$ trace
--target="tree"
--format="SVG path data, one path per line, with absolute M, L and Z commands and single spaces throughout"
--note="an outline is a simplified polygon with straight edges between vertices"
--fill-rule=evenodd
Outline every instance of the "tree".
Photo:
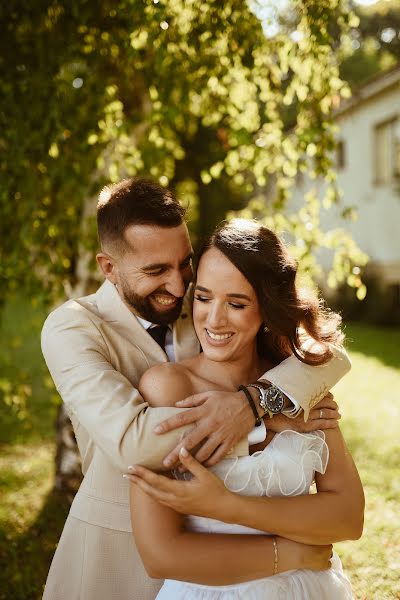
M 354 6 L 353 9 L 359 20 L 359 25 L 355 28 L 350 28 L 347 38 L 343 45 L 343 58 L 340 65 L 341 77 L 345 79 L 353 88 L 380 72 L 389 68 L 400 60 L 400 4 L 395 0 L 382 0 L 370 6 Z
M 339 97 L 350 93 L 339 75 L 332 30 L 347 31 L 355 23 L 344 0 L 295 0 L 282 6 L 286 14 L 280 14 L 273 2 L 254 3 L 251 9 L 240 0 L 203 0 L 104 1 L 100 5 L 92 0 L 39 0 L 34 3 L 12 0 L 0 9 L 2 25 L 0 75 L 1 112 L 0 119 L 2 234 L 0 244 L 0 274 L 5 285 L 2 292 L 23 286 L 35 301 L 51 303 L 89 288 L 93 279 L 92 259 L 97 243 L 94 224 L 95 197 L 103 183 L 144 172 L 175 189 L 184 201 L 191 201 L 193 238 L 202 236 L 231 209 L 247 207 L 244 214 L 264 218 L 279 230 L 287 229 L 299 243 L 293 244 L 305 272 L 315 273 L 317 267 L 310 251 L 323 243 L 335 249 L 335 276 L 342 279 L 365 258 L 344 233 L 326 234 L 319 229 L 320 200 L 309 194 L 299 215 L 284 215 L 285 204 L 298 172 L 307 169 L 329 181 L 326 203 L 339 201 L 331 159 L 336 134 L 330 117 Z M 292 105 L 296 110 L 291 132 L 285 131 L 285 116 Z M 264 190 L 273 185 L 273 198 L 266 203 Z

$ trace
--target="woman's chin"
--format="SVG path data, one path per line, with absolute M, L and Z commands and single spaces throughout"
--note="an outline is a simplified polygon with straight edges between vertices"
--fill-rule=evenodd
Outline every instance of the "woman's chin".
M 219 345 L 212 343 L 210 343 L 206 340 L 202 340 L 202 349 L 205 356 L 210 359 L 214 361 L 221 362 L 230 360 L 235 352 L 235 348 L 227 342 L 223 345 Z
M 220 351 L 215 351 L 215 349 L 210 350 L 208 351 L 203 349 L 203 354 L 204 354 L 206 358 L 215 362 L 227 362 L 230 358 L 230 356 L 227 356 L 227 354 Z

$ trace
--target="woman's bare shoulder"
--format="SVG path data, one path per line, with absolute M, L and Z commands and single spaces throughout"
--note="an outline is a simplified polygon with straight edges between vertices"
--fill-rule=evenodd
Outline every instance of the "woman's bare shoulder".
M 178 363 L 162 363 L 147 370 L 141 377 L 138 388 L 143 398 L 153 407 L 168 406 L 174 406 L 176 402 L 185 398 L 193 393 L 193 386 L 190 372 L 185 366 Z

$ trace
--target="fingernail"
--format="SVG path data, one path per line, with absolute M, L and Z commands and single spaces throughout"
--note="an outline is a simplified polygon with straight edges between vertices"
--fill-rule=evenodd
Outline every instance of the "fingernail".
M 158 426 L 154 429 L 154 433 L 158 434 L 162 432 L 162 428 L 159 426 Z
M 181 456 L 187 457 L 189 454 L 185 447 L 181 447 L 180 451 L 180 455 L 183 455 Z
M 122 477 L 126 479 L 129 479 L 129 475 L 125 474 L 123 474 Z
M 163 462 L 164 466 L 168 466 L 167 467 L 171 465 L 172 463 L 173 462 L 169 459 L 165 459 Z
M 180 405 L 184 402 L 182 401 L 177 401 L 176 404 L 176 406 Z
M 135 466 L 130 465 L 129 467 L 128 465 L 128 471 L 132 472 L 136 472 L 136 470 Z

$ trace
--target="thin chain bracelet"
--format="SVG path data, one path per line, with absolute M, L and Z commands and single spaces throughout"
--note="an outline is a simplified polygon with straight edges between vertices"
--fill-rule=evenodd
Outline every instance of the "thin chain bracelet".
M 275 535 L 272 539 L 273 543 L 274 555 L 274 564 L 273 575 L 276 575 L 278 572 L 278 547 L 276 538 Z

